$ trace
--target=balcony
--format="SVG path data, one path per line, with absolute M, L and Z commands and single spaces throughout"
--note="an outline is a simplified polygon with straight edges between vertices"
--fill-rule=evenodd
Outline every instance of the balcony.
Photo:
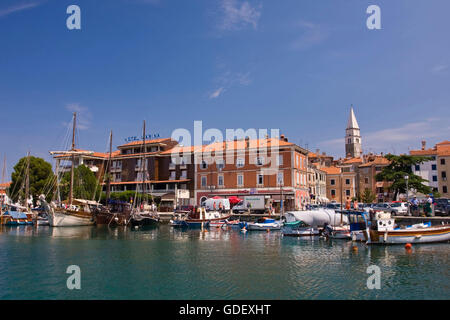
M 111 172 L 121 172 L 122 171 L 122 167 L 111 167 Z
M 176 164 L 172 163 L 170 163 L 169 166 L 169 170 L 175 170 L 176 168 Z

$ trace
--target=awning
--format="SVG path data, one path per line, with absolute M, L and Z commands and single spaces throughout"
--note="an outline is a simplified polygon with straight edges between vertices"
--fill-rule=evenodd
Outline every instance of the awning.
M 171 193 L 166 193 L 165 195 L 161 196 L 161 201 L 173 201 L 175 200 L 175 196 L 174 192 L 169 192 Z

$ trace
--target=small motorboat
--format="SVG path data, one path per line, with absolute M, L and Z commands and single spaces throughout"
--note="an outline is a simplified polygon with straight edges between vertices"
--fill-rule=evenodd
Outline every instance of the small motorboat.
M 309 227 L 288 228 L 286 228 L 282 227 L 283 236 L 300 237 L 309 237 L 320 236 L 321 234 L 319 230 L 315 228 Z
M 245 227 L 246 230 L 251 231 L 259 231 L 276 230 L 280 230 L 282 225 L 281 223 L 276 221 L 275 219 L 270 219 L 265 217 L 260 219 L 256 222 L 241 222 L 240 225 L 241 230 Z
M 130 223 L 132 227 L 147 226 L 157 226 L 160 220 L 159 217 L 155 214 L 151 212 L 137 212 L 137 211 L 132 213 L 128 223 Z

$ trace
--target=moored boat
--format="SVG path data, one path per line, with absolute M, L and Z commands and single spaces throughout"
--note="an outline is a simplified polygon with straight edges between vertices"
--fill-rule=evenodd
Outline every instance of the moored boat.
M 241 229 L 245 228 L 246 230 L 251 231 L 259 231 L 276 230 L 280 230 L 282 225 L 279 221 L 278 223 L 275 219 L 271 219 L 265 217 L 260 219 L 256 222 L 242 222 L 240 223 Z

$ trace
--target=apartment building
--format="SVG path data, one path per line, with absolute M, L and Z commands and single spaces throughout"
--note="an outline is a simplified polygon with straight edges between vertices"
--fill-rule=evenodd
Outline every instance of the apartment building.
M 320 169 L 326 173 L 326 187 L 327 197 L 330 201 L 340 203 L 345 203 L 346 200 L 356 197 L 356 175 L 354 171 L 349 170 L 345 167 L 330 166 L 332 167 L 324 167 Z
M 327 182 L 326 176 L 326 172 L 318 168 L 317 168 L 315 164 L 308 164 L 308 189 L 311 199 L 311 203 L 316 204 L 323 204 L 329 202 L 326 191 L 326 186 Z
M 423 184 L 429 185 L 434 191 L 439 193 L 443 197 L 449 197 L 449 191 L 450 187 L 448 178 L 448 174 L 450 173 L 449 161 L 450 153 L 450 141 L 445 141 L 438 143 L 432 148 L 426 148 L 426 141 L 422 141 L 422 148 L 419 150 L 411 150 L 409 154 L 414 155 L 430 157 L 432 159 L 421 164 L 418 164 L 412 167 L 412 171 L 416 174 L 427 180 L 429 180 Z
M 248 138 L 204 146 L 200 149 L 195 150 L 196 156 L 196 200 L 199 205 L 207 198 L 215 196 L 235 196 L 242 197 L 248 195 L 263 195 L 267 203 L 271 203 L 275 210 L 280 210 L 280 203 L 283 198 L 284 210 L 298 210 L 305 207 L 310 201 L 307 178 L 308 151 L 288 141 L 282 134 L 280 138 L 250 139 Z M 216 150 L 222 150 L 223 154 L 219 158 Z
M 393 201 L 394 194 L 390 188 L 392 183 L 387 181 L 376 181 L 376 175 L 382 171 L 384 167 L 388 166 L 390 162 L 384 156 L 380 155 L 369 154 L 364 156 L 363 155 L 364 163 L 358 166 L 358 177 L 359 181 L 358 186 L 358 193 L 361 197 L 365 190 L 370 190 L 376 197 L 376 202 L 386 202 Z

